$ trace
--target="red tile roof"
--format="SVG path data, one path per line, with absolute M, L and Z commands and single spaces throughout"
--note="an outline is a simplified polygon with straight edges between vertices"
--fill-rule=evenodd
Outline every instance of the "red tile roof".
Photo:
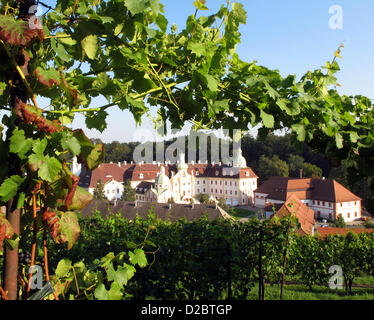
M 291 195 L 288 199 L 275 215 L 279 217 L 283 217 L 287 216 L 291 214 L 296 216 L 298 218 L 300 225 L 299 233 L 303 235 L 307 234 L 311 235 L 313 232 L 313 228 L 315 224 L 314 211 L 307 207 L 296 195 Z
M 304 200 L 308 199 L 313 200 L 317 200 L 331 202 L 337 202 L 358 201 L 363 200 L 357 196 L 333 179 L 300 178 L 278 177 L 272 177 L 264 182 L 254 193 L 259 193 L 268 194 L 267 198 L 275 200 L 286 201 L 292 194 L 297 196 L 300 200 Z
M 318 236 L 319 236 L 323 238 L 329 235 L 344 235 L 348 234 L 348 232 L 359 234 L 363 232 L 372 233 L 374 230 L 374 229 L 364 228 L 342 228 L 328 227 L 322 228 L 324 227 L 319 227 L 317 228 Z
M 154 181 L 159 173 L 161 165 L 165 167 L 165 174 L 170 178 L 179 171 L 176 164 L 159 164 L 140 164 L 106 163 L 101 165 L 91 172 L 83 170 L 81 174 L 80 186 L 87 188 L 95 188 L 99 179 L 101 179 L 103 183 L 105 183 L 112 179 L 121 182 L 125 180 L 138 181 Z M 216 164 L 200 164 L 188 164 L 188 173 L 196 176 L 196 172 L 198 172 L 198 177 L 205 177 L 236 178 L 258 178 L 251 168 L 243 168 L 223 167 Z M 229 175 L 232 170 L 233 175 Z M 225 170 L 226 174 L 222 174 Z

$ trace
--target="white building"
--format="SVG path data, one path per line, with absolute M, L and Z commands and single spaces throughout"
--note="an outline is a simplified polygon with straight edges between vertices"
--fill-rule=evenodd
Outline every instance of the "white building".
M 271 207 L 273 205 L 284 204 L 291 195 L 295 195 L 307 206 L 313 210 L 317 219 L 326 219 L 333 222 L 340 214 L 346 222 L 352 222 L 361 218 L 361 198 L 355 195 L 336 181 L 331 179 L 299 178 L 277 177 L 272 177 L 265 182 L 254 192 L 255 196 L 255 206 L 259 208 Z
M 80 186 L 86 188 L 92 193 L 100 179 L 105 185 L 105 192 L 108 192 L 108 199 L 112 200 L 116 198 L 120 198 L 122 194 L 124 181 L 131 180 L 131 185 L 136 191 L 136 196 L 137 200 L 146 202 L 153 201 L 165 203 L 171 200 L 176 203 L 189 203 L 193 200 L 197 202 L 196 198 L 198 194 L 203 193 L 217 200 L 223 197 L 228 205 L 254 205 L 254 192 L 257 188 L 257 180 L 258 178 L 251 168 L 247 167 L 244 157 L 240 154 L 234 162 L 232 166 L 224 166 L 220 163 L 217 164 L 185 163 L 183 154 L 177 164 L 163 163 L 158 163 L 146 164 L 142 163 L 136 164 L 131 163 L 103 164 L 91 172 L 82 169 L 80 175 Z

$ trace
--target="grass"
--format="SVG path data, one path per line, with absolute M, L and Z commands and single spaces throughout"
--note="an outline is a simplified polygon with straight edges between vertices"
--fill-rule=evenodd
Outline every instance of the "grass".
M 246 218 L 252 216 L 256 214 L 255 212 L 241 208 L 236 207 L 232 207 L 227 211 L 228 213 L 229 214 L 236 219 Z
M 344 290 L 331 290 L 325 287 L 321 286 L 314 286 L 311 293 L 306 286 L 300 285 L 285 285 L 284 289 L 283 300 L 374 300 L 374 288 L 352 288 L 352 295 L 346 295 Z M 269 285 L 265 285 L 265 300 L 280 300 L 280 285 L 275 285 L 271 286 Z M 258 300 L 258 286 L 256 285 L 251 291 L 248 296 L 248 300 Z

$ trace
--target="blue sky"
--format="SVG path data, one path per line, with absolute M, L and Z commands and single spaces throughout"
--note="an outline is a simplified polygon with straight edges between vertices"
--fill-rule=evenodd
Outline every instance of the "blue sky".
M 312 1 L 300 0 L 287 0 L 283 1 L 275 0 L 241 0 L 247 13 L 247 24 L 241 27 L 242 41 L 238 48 L 239 57 L 243 60 L 250 61 L 257 60 L 259 64 L 272 69 L 278 69 L 282 75 L 295 74 L 299 77 L 309 70 L 313 70 L 332 60 L 335 51 L 341 42 L 345 44 L 341 54 L 344 59 L 338 61 L 342 70 L 338 73 L 338 81 L 341 85 L 340 92 L 349 95 L 361 94 L 374 99 L 374 64 L 373 60 L 374 44 L 373 38 L 374 24 L 374 0 L 368 0 L 316 0 Z M 123 142 L 133 140 L 136 129 L 135 122 L 130 112 L 122 112 L 116 107 L 109 110 L 108 127 L 102 134 L 96 130 L 89 130 L 84 126 L 83 116 L 78 116 L 73 124 L 74 128 L 83 128 L 89 137 L 101 138 L 105 143 L 114 140 Z M 165 7 L 165 14 L 169 22 L 169 27 L 175 23 L 182 29 L 188 16 L 194 12 L 193 0 L 160 0 Z M 333 5 L 340 5 L 343 11 L 343 29 L 333 30 L 328 27 L 331 16 L 328 9 Z M 212 11 L 202 12 L 198 14 L 209 14 L 218 9 L 226 0 L 207 0 L 206 5 Z M 139 128 L 151 129 L 150 121 L 144 118 L 143 125 Z M 50 5 L 55 2 L 49 1 Z

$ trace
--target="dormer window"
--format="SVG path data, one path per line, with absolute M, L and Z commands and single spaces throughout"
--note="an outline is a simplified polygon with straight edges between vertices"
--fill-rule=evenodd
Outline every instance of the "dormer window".
M 199 176 L 199 171 L 196 171 L 196 176 Z
M 141 179 L 145 178 L 144 177 L 144 176 L 141 172 L 139 175 L 140 180 Z
M 216 174 L 217 177 L 219 175 L 219 171 L 217 169 Z
M 249 173 L 248 170 L 245 174 L 248 178 L 249 174 Z

